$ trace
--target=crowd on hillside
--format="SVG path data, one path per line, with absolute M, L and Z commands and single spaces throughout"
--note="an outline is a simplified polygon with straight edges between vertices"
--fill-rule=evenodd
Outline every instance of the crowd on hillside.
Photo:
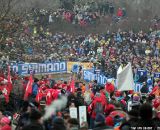
M 95 24 L 100 22 L 100 18 L 103 16 L 110 16 L 116 21 L 117 19 L 117 21 L 125 17 L 126 15 L 126 11 L 124 7 L 117 9 L 115 8 L 113 3 L 105 2 L 88 2 L 84 4 L 82 4 L 78 3 L 74 4 L 72 8 L 71 9 L 67 9 L 65 5 L 61 8 L 54 12 L 47 13 L 49 14 L 49 21 L 50 23 L 56 21 L 58 17 L 59 18 L 73 24 L 79 25 L 83 27 L 84 26 Z
M 158 36 L 143 32 L 135 33 L 131 31 L 129 32 L 118 31 L 114 33 L 107 32 L 106 34 L 102 34 L 78 35 L 71 35 L 64 33 L 59 33 L 53 34 L 48 30 L 42 30 L 44 29 L 38 31 L 36 27 L 31 28 L 27 25 L 24 25 L 22 33 L 17 37 L 15 32 L 12 37 L 7 39 L 1 46 L 1 50 L 5 51 L 9 56 L 10 60 L 14 60 L 18 62 L 22 61 L 25 62 L 41 62 L 64 61 L 72 61 L 93 62 L 95 66 L 105 72 L 111 77 L 115 77 L 116 71 L 120 65 L 125 65 L 129 62 L 131 62 L 135 72 L 137 68 L 142 68 L 147 70 L 151 73 L 156 72 L 160 72 L 160 57 L 159 59 L 160 53 L 160 40 Z M 29 31 L 33 28 L 33 32 Z M 5 53 L 1 54 L 2 57 Z
M 60 80 L 56 81 L 50 77 L 44 76 L 40 79 L 30 75 L 30 77 L 22 77 L 19 75 L 14 73 L 10 75 L 9 71 L 3 71 L 7 69 L 6 65 L 10 62 L 23 63 L 27 62 L 42 63 L 48 63 L 56 61 L 65 61 L 88 62 L 93 63 L 94 67 L 101 70 L 106 77 L 116 78 L 118 66 L 124 66 L 129 62 L 131 62 L 134 75 L 139 67 L 148 71 L 149 75 L 151 75 L 155 72 L 160 72 L 160 37 L 154 32 L 147 32 L 140 31 L 136 33 L 132 31 L 123 31 L 119 30 L 113 33 L 109 31 L 102 34 L 91 34 L 85 35 L 69 34 L 62 32 L 58 32 L 54 34 L 47 28 L 59 19 L 68 21 L 69 23 L 76 24 L 83 26 L 96 23 L 103 16 L 107 15 L 116 18 L 118 20 L 126 16 L 126 11 L 123 7 L 116 10 L 113 3 L 97 3 L 92 2 L 81 5 L 75 4 L 73 10 L 59 9 L 56 11 L 50 11 L 34 9 L 30 12 L 26 12 L 23 16 L 19 16 L 12 15 L 4 19 L 0 24 L 0 52 L 0 109 L 0 130 L 54 130 L 86 130 L 90 129 L 97 130 L 118 130 L 143 129 L 148 130 L 160 128 L 160 79 L 155 79 L 151 93 L 145 82 L 140 93 L 129 91 L 122 92 L 117 90 L 113 84 L 107 81 L 106 85 L 99 85 L 96 80 L 92 81 L 87 84 L 80 81 L 74 81 L 74 77 L 71 77 L 71 80 L 67 81 Z M 79 120 L 71 117 L 70 108 L 77 108 L 80 106 L 86 106 L 87 112 L 87 120 L 81 124 L 79 124 Z M 60 106 L 58 105 L 54 106 L 55 112 L 50 114 L 50 118 L 46 120 L 43 119 L 45 111 L 44 106 L 50 106 L 52 101 L 59 100 L 60 103 L 65 102 L 64 97 L 67 98 L 66 106 L 60 110 Z
M 5 57 L 9 56 L 9 60 L 13 60 L 19 62 L 41 62 L 64 61 L 86 61 L 93 62 L 96 67 L 100 69 L 104 72 L 110 77 L 115 77 L 117 68 L 121 65 L 125 65 L 129 62 L 131 62 L 133 67 L 134 72 L 138 68 L 142 68 L 147 70 L 151 73 L 156 72 L 160 72 L 159 67 L 160 40 L 158 35 L 152 35 L 152 32 L 147 33 L 142 31 L 135 33 L 131 31 L 129 32 L 125 32 L 120 30 L 113 33 L 109 32 L 109 31 L 103 34 L 95 34 L 83 35 L 67 34 L 62 32 L 54 34 L 47 28 L 47 24 L 49 24 L 50 19 L 45 10 L 32 10 L 31 13 L 27 13 L 22 17 L 24 18 L 12 16 L 4 20 L 5 32 L 5 28 L 9 33 L 5 33 L 5 40 L 0 44 L 0 48 L 2 51 L 0 55 L 2 58 L 5 54 Z M 103 6 L 103 12 L 105 10 Z
M 126 17 L 126 11 L 124 7 L 123 8 L 115 9 L 114 5 L 113 3 L 105 2 L 101 3 L 103 2 L 98 3 L 96 2 L 88 2 L 83 5 L 84 4 L 76 4 L 74 5 L 72 10 L 68 10 L 64 8 L 60 9 L 55 12 L 50 14 L 49 17 L 49 21 L 50 23 L 56 21 L 57 18 L 60 18 L 65 20 L 70 23 L 78 25 L 76 24 L 78 24 L 83 27 L 85 26 L 94 24 L 99 23 L 102 16 L 112 16 L 110 17 L 114 20 L 113 21 L 117 22 L 121 19 L 125 17 Z

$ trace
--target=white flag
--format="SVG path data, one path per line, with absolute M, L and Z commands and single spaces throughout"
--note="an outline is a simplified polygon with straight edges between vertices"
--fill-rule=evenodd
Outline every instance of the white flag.
M 120 67 L 118 69 L 117 74 L 121 73 L 123 70 L 121 64 Z
M 132 70 L 131 63 L 127 63 L 129 64 L 123 68 L 121 72 L 121 69 L 120 68 L 118 69 L 117 76 L 117 86 L 118 90 L 123 91 L 134 90 L 133 87 L 134 87 L 134 83 Z

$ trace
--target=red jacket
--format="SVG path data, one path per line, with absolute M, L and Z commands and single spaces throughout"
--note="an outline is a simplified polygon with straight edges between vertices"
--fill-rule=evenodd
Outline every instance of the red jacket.
M 160 96 L 160 90 L 158 86 L 155 86 L 150 94 L 151 95 Z
M 96 112 L 94 111 L 96 106 L 96 103 L 99 102 L 102 104 L 103 108 L 104 111 L 105 109 L 105 105 L 106 107 L 107 102 L 102 93 L 101 96 L 97 97 L 95 97 L 91 104 L 88 106 L 88 112 L 93 119 L 97 118 L 96 117 Z
M 7 125 L 3 126 L 0 130 L 11 130 L 11 126 Z
M 106 83 L 105 88 L 108 93 L 114 92 L 115 88 L 113 84 L 111 83 Z

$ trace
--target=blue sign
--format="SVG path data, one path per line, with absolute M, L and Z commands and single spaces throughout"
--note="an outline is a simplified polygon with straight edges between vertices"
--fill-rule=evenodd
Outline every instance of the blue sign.
M 90 81 L 97 80 L 97 83 L 100 84 L 105 85 L 107 80 L 107 77 L 103 76 L 104 75 L 99 75 L 95 74 L 92 72 L 88 70 L 84 70 L 83 73 L 84 80 L 88 82 Z
M 136 92 L 140 92 L 141 88 L 142 88 L 143 84 L 139 83 L 135 83 L 134 91 Z M 147 86 L 149 90 L 149 92 L 151 92 L 153 87 L 151 86 L 153 85 L 149 85 Z
M 100 84 L 105 85 L 108 79 L 106 79 L 108 78 L 102 75 L 99 75 L 97 78 L 97 74 L 95 74 L 92 72 L 88 70 L 84 70 L 83 73 L 84 80 L 88 82 L 90 81 L 97 80 L 98 84 Z M 134 87 L 134 91 L 136 92 L 140 92 L 141 88 L 142 88 L 142 84 L 140 83 L 135 83 Z M 149 92 L 153 91 L 152 90 L 152 84 L 148 85 L 147 85 L 149 89 Z M 116 79 L 115 82 L 115 87 L 117 87 L 116 84 Z M 112 78 L 111 78 L 111 79 L 115 80 Z
M 154 78 L 160 78 L 160 72 L 156 72 L 158 73 L 154 73 Z
M 143 76 L 147 76 L 147 70 L 142 69 L 138 69 L 137 72 L 137 73 L 140 77 Z
M 32 71 L 34 71 L 34 74 L 50 73 L 60 73 L 65 72 L 63 73 L 67 72 L 67 63 L 65 62 L 55 62 L 51 63 L 29 63 L 13 65 L 11 67 L 13 71 L 21 75 L 26 75 L 30 73 Z

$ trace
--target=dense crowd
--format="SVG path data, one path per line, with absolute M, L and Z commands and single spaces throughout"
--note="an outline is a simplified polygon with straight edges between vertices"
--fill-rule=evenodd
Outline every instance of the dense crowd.
M 125 8 L 120 8 L 116 10 L 113 3 L 106 2 L 104 3 L 91 2 L 91 3 L 88 2 L 83 5 L 84 4 L 75 4 L 73 8 L 73 10 L 60 9 L 55 12 L 50 14 L 49 17 L 49 22 L 53 22 L 58 18 L 64 19 L 65 20 L 70 23 L 74 24 L 78 24 L 83 27 L 84 26 L 90 25 L 94 24 L 99 23 L 102 16 L 112 16 L 110 17 L 114 20 L 112 21 L 118 22 L 118 21 L 126 16 L 126 12 Z M 115 13 L 116 12 L 118 13 Z
M 48 63 L 56 61 L 66 61 L 89 62 L 93 63 L 94 67 L 101 70 L 105 76 L 115 78 L 117 74 L 117 70 L 120 65 L 124 67 L 129 61 L 132 65 L 132 69 L 135 75 L 138 68 L 141 68 L 148 71 L 150 76 L 155 72 L 160 72 L 160 38 L 156 33 L 139 31 L 138 33 L 131 31 L 123 31 L 119 30 L 113 33 L 109 31 L 102 34 L 91 34 L 85 35 L 69 34 L 62 32 L 52 33 L 48 27 L 56 21 L 61 20 L 65 20 L 73 24 L 78 24 L 85 27 L 90 24 L 93 24 L 100 20 L 100 18 L 107 15 L 119 20 L 126 16 L 126 11 L 123 7 L 116 10 L 113 3 L 101 3 L 91 2 L 83 5 L 75 4 L 73 9 L 69 10 L 62 8 L 55 11 L 50 10 L 50 11 L 34 9 L 30 12 L 26 12 L 23 16 L 11 16 L 4 19 L 0 25 L 2 28 L 0 31 L 0 36 L 3 36 L 0 40 L 0 53 L 1 59 L 0 68 L 4 68 L 0 72 L 0 130 L 28 130 L 86 130 L 90 129 L 97 130 L 114 130 L 147 129 L 157 129 L 160 125 L 160 81 L 159 79 L 155 81 L 151 92 L 149 92 L 148 86 L 144 83 L 140 93 L 132 91 L 118 91 L 114 85 L 108 81 L 107 81 L 106 85 L 99 85 L 96 80 L 92 81 L 88 83 L 80 81 L 75 81 L 74 76 L 68 81 L 61 80 L 57 81 L 48 76 L 43 76 L 41 78 L 30 75 L 30 77 L 22 77 L 19 75 L 14 73 L 10 75 L 10 70 L 3 71 L 8 68 L 4 65 L 14 61 L 17 63 L 29 62 L 40 63 Z M 70 108 L 79 108 L 79 106 L 86 106 L 87 110 L 87 120 L 79 124 L 79 120 L 71 117 Z M 44 107 L 52 105 L 52 101 L 57 101 L 59 104 L 53 107 L 54 112 L 51 112 L 49 118 L 45 120 L 44 115 L 50 111 L 45 111 Z M 66 105 L 62 110 L 60 104 L 64 104 L 65 99 L 67 99 Z M 80 116 L 78 112 L 78 117 Z
M 97 68 L 100 68 L 103 72 L 107 71 L 106 72 L 109 77 L 115 77 L 116 71 L 120 65 L 125 65 L 129 62 L 131 62 L 135 72 L 137 68 L 142 68 L 147 70 L 151 73 L 156 72 L 160 72 L 159 67 L 160 61 L 159 57 L 160 45 L 160 41 L 158 36 L 157 36 L 142 32 L 142 31 L 138 33 L 128 32 L 119 31 L 115 33 L 97 34 L 98 35 L 93 34 L 87 35 L 71 35 L 63 33 L 52 34 L 49 30 L 37 32 L 35 26 L 33 32 L 28 30 L 32 29 L 28 26 L 23 27 L 23 33 L 21 33 L 19 37 L 14 36 L 1 45 L 1 50 L 10 50 L 10 58 L 16 61 L 31 62 L 37 62 L 68 61 L 76 61 L 93 62 Z
M 9 56 L 10 60 L 20 61 L 27 62 L 37 62 L 68 61 L 87 61 L 94 62 L 96 67 L 101 69 L 103 72 L 107 71 L 106 74 L 110 77 L 115 77 L 117 68 L 122 64 L 123 65 L 128 64 L 126 63 L 131 62 L 133 66 L 133 70 L 136 71 L 137 68 L 142 68 L 147 70 L 151 73 L 155 72 L 159 72 L 159 66 L 160 58 L 159 60 L 160 42 L 158 35 L 152 35 L 152 32 L 147 33 L 141 31 L 137 33 L 131 32 L 125 32 L 120 30 L 113 33 L 109 32 L 109 31 L 103 34 L 98 34 L 80 35 L 72 34 L 74 35 L 63 33 L 64 32 L 54 34 L 50 31 L 48 27 L 49 23 L 54 21 L 50 14 L 53 11 L 48 11 L 42 10 L 34 9 L 30 12 L 26 12 L 23 17 L 18 17 L 12 16 L 4 20 L 5 29 L 10 32 L 4 35 L 5 39 L 0 46 L 0 47 L 3 52 L 1 55 Z M 94 12 L 95 8 L 92 9 L 92 5 L 98 5 L 95 3 L 86 3 L 86 6 L 76 5 L 75 12 L 83 11 L 82 7 L 87 8 L 83 10 Z M 111 3 L 105 3 L 108 5 L 103 4 L 105 6 L 99 5 L 97 9 L 105 14 L 110 10 Z M 117 15 L 123 14 L 122 9 L 118 9 Z M 65 11 L 62 9 L 58 11 L 63 15 L 65 14 Z M 59 17 L 59 13 L 54 13 L 58 15 L 54 17 Z M 74 22 L 73 18 L 71 21 Z M 102 10 L 100 7 L 102 6 Z
M 8 32 L 4 35 L 5 39 L 0 45 L 1 51 L 0 55 L 5 57 L 9 56 L 9 59 L 19 62 L 41 62 L 64 61 L 76 61 L 93 62 L 95 67 L 101 69 L 107 77 L 116 77 L 116 71 L 120 65 L 124 66 L 131 61 L 134 72 L 139 68 L 145 69 L 151 73 L 156 72 L 160 72 L 159 67 L 160 58 L 159 60 L 160 42 L 158 34 L 152 35 L 152 31 L 147 33 L 142 31 L 136 33 L 132 32 L 134 31 L 126 32 L 120 30 L 116 32 L 112 33 L 109 31 L 103 34 L 94 34 L 84 35 L 68 34 L 61 32 L 54 34 L 48 29 L 50 22 L 54 22 L 54 18 L 50 14 L 52 11 L 34 9 L 31 11 L 25 13 L 23 17 L 18 17 L 12 16 L 4 20 L 4 31 Z M 96 2 L 91 4 L 87 3 L 85 6 L 75 5 L 75 13 L 84 10 L 90 12 L 94 12 L 95 8 L 92 9 L 92 4 L 97 6 Z M 105 3 L 108 5 L 103 6 L 98 5 L 98 12 L 102 12 L 104 15 L 109 12 L 111 4 L 112 3 Z M 64 15 L 65 11 L 62 9 L 56 13 L 52 13 L 56 15 L 55 17 L 59 17 L 60 14 Z M 122 9 L 118 9 L 117 15 L 123 14 Z M 86 9 L 82 9 L 82 7 L 86 7 Z M 102 10 L 100 7 L 102 6 Z M 73 22 L 74 20 L 70 20 Z
M 21 97 L 13 101 L 12 97 L 6 98 L 6 94 L 8 93 L 12 94 L 8 90 L 4 92 L 5 84 L 9 89 L 10 82 L 1 77 L 1 84 L 0 88 L 2 91 L 0 103 L 0 130 L 11 130 L 11 128 L 17 130 L 31 130 L 35 129 L 42 130 L 86 130 L 90 129 L 97 130 L 129 130 L 133 128 L 152 129 L 157 129 L 160 125 L 160 97 L 160 80 L 153 88 L 152 92 L 143 91 L 143 93 L 138 93 L 130 90 L 128 91 L 118 91 L 113 84 L 107 81 L 106 86 L 98 85 L 96 79 L 88 84 L 80 81 L 75 82 L 73 76 L 69 81 L 65 81 L 61 80 L 55 82 L 51 77 L 47 76 L 40 79 L 34 78 L 34 80 L 30 74 L 30 77 L 23 78 L 22 83 L 19 87 L 21 93 Z M 86 106 L 87 110 L 86 115 L 88 119 L 80 124 L 78 118 L 72 118 L 73 113 L 69 113 L 71 108 L 79 108 L 79 106 Z M 20 80 L 19 78 L 12 77 L 12 83 L 13 87 L 11 91 L 15 91 L 15 95 L 19 94 L 15 90 L 17 87 L 14 82 Z M 47 106 L 49 107 L 51 104 L 51 113 L 49 109 L 43 109 Z M 46 114 L 49 112 L 49 118 L 44 118 Z M 52 101 L 58 101 L 54 104 L 52 107 Z M 65 107 L 61 107 L 61 104 L 66 104 Z M 13 103 L 10 107 L 9 104 L 12 102 Z M 31 92 L 29 89 L 30 86 Z M 80 116 L 78 113 L 78 117 Z

